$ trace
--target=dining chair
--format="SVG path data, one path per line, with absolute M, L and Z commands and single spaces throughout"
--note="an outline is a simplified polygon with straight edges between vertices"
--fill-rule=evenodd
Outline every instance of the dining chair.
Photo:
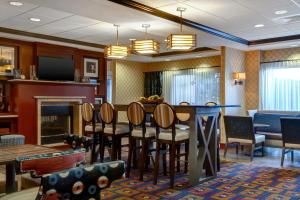
M 83 135 L 91 135 L 93 138 L 92 148 L 91 155 L 91 163 L 95 162 L 97 158 L 96 157 L 96 147 L 98 143 L 100 144 L 101 137 L 100 139 L 101 134 L 103 131 L 102 127 L 100 123 L 96 123 L 94 108 L 93 104 L 91 103 L 83 103 L 81 106 L 82 120 L 83 118 L 84 124 L 84 130 L 85 134 Z
M 285 154 L 291 152 L 291 157 L 292 163 L 294 160 L 294 149 L 300 149 L 300 118 L 281 118 L 282 139 L 282 150 L 281 163 L 281 167 L 283 166 L 284 162 Z
M 111 158 L 112 160 L 121 159 L 122 142 L 122 138 L 129 137 L 129 133 L 130 133 L 128 125 L 124 124 L 118 124 L 117 121 L 117 111 L 115 110 L 113 105 L 107 102 L 106 102 L 101 105 L 100 110 L 100 115 L 102 123 L 102 130 L 103 130 L 101 139 L 100 152 L 100 158 L 102 163 L 104 156 L 105 142 L 109 139 L 107 138 L 111 138 L 112 142 L 112 147 Z
M 19 192 L 13 193 L 3 197 L 0 199 L 7 200 L 34 200 L 60 200 L 64 199 L 79 200 L 88 200 L 92 199 L 96 200 L 100 200 L 101 196 L 101 191 L 106 188 L 110 187 L 111 183 L 116 180 L 123 178 L 125 170 L 125 163 L 122 161 L 114 161 L 105 163 L 95 164 L 91 166 L 83 167 L 76 167 L 63 171 L 56 172 L 44 175 L 40 178 L 42 179 L 40 187 L 37 187 Z
M 156 155 L 155 159 L 154 178 L 154 184 L 157 184 L 158 175 L 159 167 L 159 160 L 161 148 L 164 144 L 169 146 L 169 151 L 170 151 L 169 155 L 170 187 L 173 188 L 174 186 L 175 164 L 175 159 L 181 156 L 185 156 L 185 172 L 187 172 L 188 161 L 189 133 L 185 131 L 179 130 L 175 128 L 175 123 L 177 119 L 176 114 L 173 108 L 169 104 L 165 103 L 162 103 L 156 106 L 153 114 L 156 125 Z M 185 144 L 185 153 L 180 155 L 176 154 L 176 147 L 182 143 Z
M 139 161 L 139 167 L 140 173 L 139 178 L 142 182 L 143 180 L 143 176 L 144 170 L 148 167 L 149 161 L 148 156 L 151 152 L 149 148 L 150 143 L 155 139 L 156 132 L 155 128 L 149 127 L 147 127 L 145 122 L 146 120 L 146 112 L 143 105 L 139 102 L 134 102 L 130 103 L 127 109 L 127 115 L 129 122 L 129 128 L 130 132 L 129 141 L 129 147 L 127 167 L 127 177 L 129 177 L 131 168 L 132 158 L 134 153 L 137 148 L 136 144 L 141 141 L 141 151 Z
M 190 114 L 188 113 L 176 113 L 176 116 L 178 120 L 178 123 L 175 124 L 175 127 L 178 129 L 183 130 L 187 130 L 189 129 L 189 125 L 188 127 L 187 122 L 188 122 L 190 118 Z M 183 106 L 187 106 L 191 104 L 187 102 L 180 102 L 179 105 Z
M 237 116 L 231 116 L 225 115 L 224 118 L 226 137 L 226 141 L 224 153 L 224 158 L 226 158 L 227 150 L 229 145 L 232 144 L 236 144 L 237 149 L 236 154 L 238 154 L 238 149 L 239 145 L 249 145 L 251 146 L 250 151 L 250 161 L 252 161 L 254 152 L 256 149 L 260 148 L 262 153 L 262 157 L 264 155 L 264 151 L 265 135 L 255 134 L 253 125 L 253 121 L 251 117 Z

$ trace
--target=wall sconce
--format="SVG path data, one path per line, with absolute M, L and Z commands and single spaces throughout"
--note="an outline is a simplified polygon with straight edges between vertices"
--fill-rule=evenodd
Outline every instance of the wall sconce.
M 233 76 L 235 86 L 236 85 L 243 85 L 243 83 L 246 78 L 246 74 L 241 72 L 233 72 L 232 76 Z

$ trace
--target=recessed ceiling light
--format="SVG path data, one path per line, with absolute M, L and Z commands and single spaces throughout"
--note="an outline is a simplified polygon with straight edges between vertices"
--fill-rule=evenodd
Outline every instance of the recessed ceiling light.
M 128 40 L 132 41 L 135 41 L 137 39 L 132 38 Z
M 9 4 L 13 6 L 21 6 L 24 4 L 22 2 L 14 1 L 10 1 Z
M 279 10 L 274 12 L 276 13 L 274 14 L 279 15 L 286 14 L 288 12 L 285 10 Z
M 40 22 L 41 20 L 42 19 L 32 17 L 28 19 L 31 21 L 36 22 Z
M 165 59 L 165 61 L 172 61 L 169 59 Z
M 294 47 L 296 47 L 300 45 L 294 44 L 289 46 Z
M 264 24 L 257 24 L 253 27 L 258 28 L 264 27 Z

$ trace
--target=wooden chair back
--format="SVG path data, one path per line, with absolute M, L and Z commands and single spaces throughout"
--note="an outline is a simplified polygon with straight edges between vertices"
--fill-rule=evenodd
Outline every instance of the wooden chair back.
M 184 122 L 188 121 L 190 118 L 190 114 L 188 113 L 176 113 L 176 116 L 179 121 Z M 187 106 L 191 104 L 187 102 L 180 102 L 179 105 Z
M 102 122 L 106 124 L 110 124 L 114 122 L 115 118 L 115 113 L 114 106 L 111 104 L 107 102 L 106 102 L 102 104 L 100 108 L 100 115 Z
M 224 119 L 226 136 L 226 138 L 234 138 L 252 140 L 254 143 L 255 139 L 254 132 L 253 121 L 251 117 L 237 116 L 226 116 L 225 114 Z
M 129 104 L 127 111 L 127 116 L 130 124 L 134 125 L 135 126 L 139 126 L 145 124 L 146 114 L 143 104 L 142 104 L 139 102 L 133 102 Z
M 94 107 L 92 103 L 83 103 L 81 106 L 82 117 L 84 121 L 85 122 L 87 123 L 92 122 L 93 118 L 94 111 Z
M 160 104 L 159 104 L 155 107 L 153 115 L 155 121 L 158 127 L 165 129 L 171 128 L 175 124 L 176 116 L 174 109 L 168 104 L 166 103 L 162 103 Z
M 294 144 L 300 144 L 300 118 L 280 118 L 281 122 L 282 136 L 283 144 L 287 143 Z

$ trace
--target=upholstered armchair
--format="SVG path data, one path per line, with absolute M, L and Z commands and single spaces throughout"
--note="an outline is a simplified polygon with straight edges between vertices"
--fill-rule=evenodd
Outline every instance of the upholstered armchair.
M 81 200 L 87 200 L 91 199 L 100 200 L 100 195 L 101 190 L 109 187 L 113 181 L 124 177 L 125 167 L 125 163 L 122 161 L 115 161 L 113 162 L 95 164 L 91 166 L 87 167 L 76 167 L 66 171 L 58 172 L 53 173 L 42 176 L 41 186 L 40 187 L 11 194 L 3 197 L 2 200 L 34 200 L 32 199 L 41 200 L 60 200 L 64 199 Z

